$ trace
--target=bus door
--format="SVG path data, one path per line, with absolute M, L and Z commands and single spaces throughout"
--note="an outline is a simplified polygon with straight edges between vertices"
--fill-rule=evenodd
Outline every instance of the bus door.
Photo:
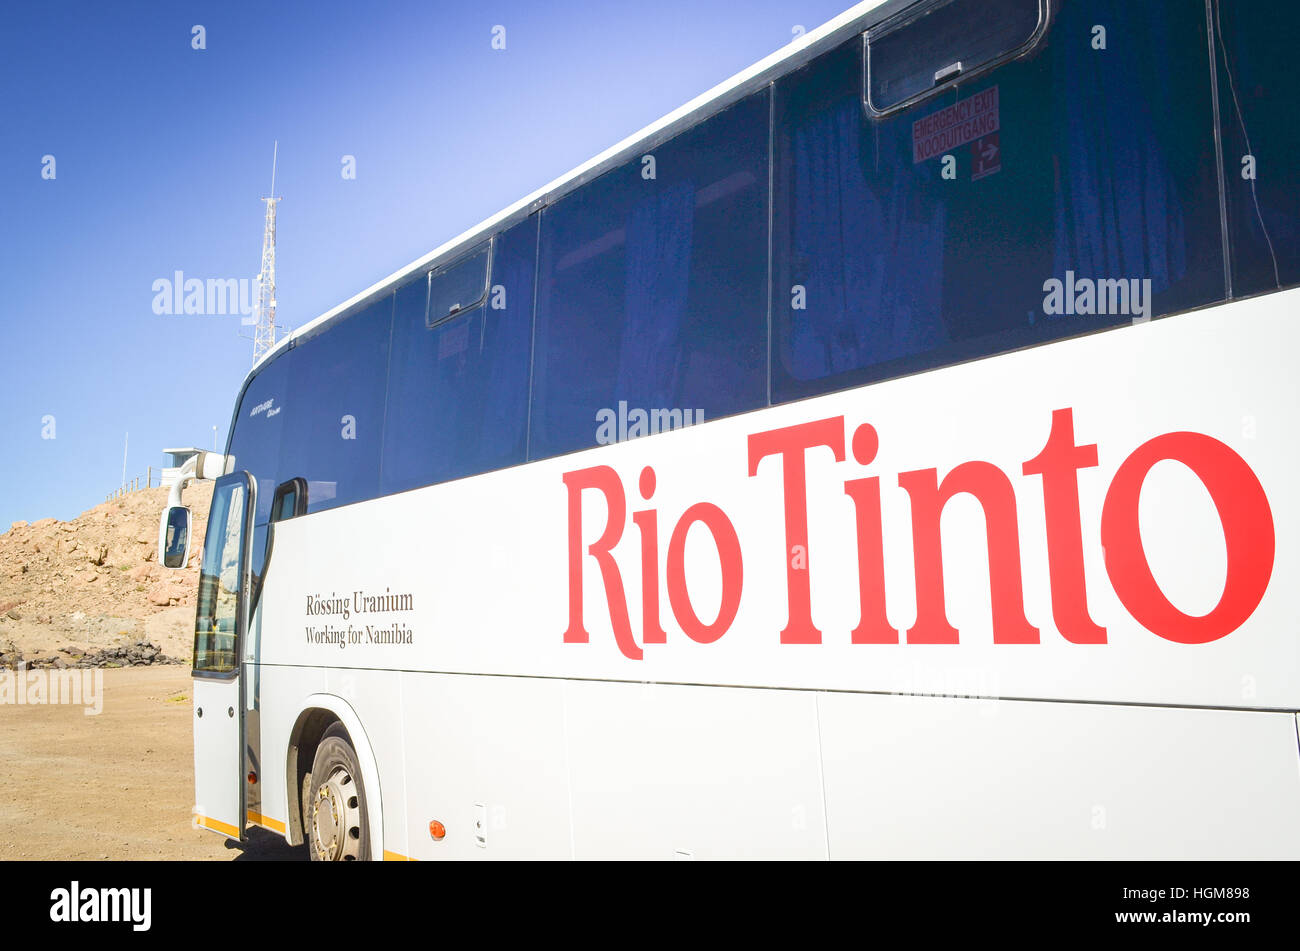
M 194 696 L 195 824 L 234 837 L 242 837 L 246 814 L 246 783 L 244 773 L 245 722 L 240 652 L 247 634 L 249 602 L 251 525 L 255 509 L 254 484 L 246 472 L 234 472 L 215 480 L 203 552 L 197 602 L 193 668 Z

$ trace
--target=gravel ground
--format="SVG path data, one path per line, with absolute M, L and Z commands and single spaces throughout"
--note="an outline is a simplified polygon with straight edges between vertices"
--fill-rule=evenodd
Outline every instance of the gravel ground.
M 80 671 L 76 674 L 102 674 L 102 712 L 86 717 L 82 705 L 19 705 L 0 701 L 0 844 L 0 860 L 99 859 L 263 860 L 305 858 L 305 849 L 288 847 L 279 836 L 257 830 L 243 846 L 191 825 L 193 794 L 192 691 L 188 665 Z

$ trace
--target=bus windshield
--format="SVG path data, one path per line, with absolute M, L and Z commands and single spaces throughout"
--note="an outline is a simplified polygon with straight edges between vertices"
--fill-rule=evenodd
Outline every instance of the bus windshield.
M 242 557 L 247 485 L 239 479 L 216 485 L 212 500 L 199 582 L 194 651 L 194 670 L 215 673 L 228 673 L 235 670 L 238 626 L 238 596 L 243 570 Z

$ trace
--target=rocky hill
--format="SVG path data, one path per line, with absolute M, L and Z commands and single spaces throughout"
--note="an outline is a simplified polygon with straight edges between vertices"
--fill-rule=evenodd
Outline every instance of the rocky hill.
M 100 504 L 67 523 L 50 517 L 33 523 L 17 522 L 0 539 L 0 662 L 11 667 L 20 660 L 55 666 L 78 664 L 124 665 L 161 662 L 166 657 L 188 663 L 191 653 L 198 568 L 212 489 L 211 482 L 194 482 L 185 489 L 184 502 L 193 510 L 195 535 L 188 566 L 170 571 L 157 565 L 158 524 L 169 490 L 158 488 L 143 490 Z

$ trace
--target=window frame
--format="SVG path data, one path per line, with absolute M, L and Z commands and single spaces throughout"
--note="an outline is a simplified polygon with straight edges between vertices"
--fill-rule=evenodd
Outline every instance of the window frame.
M 272 503 L 268 520 L 268 524 L 287 520 L 305 515 L 307 511 L 307 503 L 308 483 L 301 477 L 294 477 L 281 482 L 274 491 Z M 289 515 L 285 516 L 280 514 L 280 507 L 284 498 L 289 492 L 294 492 L 294 511 Z
M 226 670 L 212 665 L 199 667 L 199 624 L 205 591 L 202 578 L 207 567 L 208 538 L 219 544 L 210 519 L 200 566 L 200 581 L 196 601 L 196 614 L 191 661 L 191 677 L 217 680 L 232 680 L 240 675 L 243 665 L 242 651 L 246 636 L 252 601 L 251 545 L 257 496 L 256 480 L 247 470 L 236 470 L 218 478 L 214 486 L 214 494 L 227 486 L 236 486 L 243 489 L 243 514 L 239 537 L 238 568 L 240 588 L 236 591 L 233 641 L 231 650 L 232 666 Z M 210 588 L 213 614 L 220 592 L 220 571 L 210 579 Z M 230 515 L 228 507 L 225 516 L 227 522 L 221 537 L 225 537 Z M 204 636 L 215 639 L 219 632 L 214 629 Z M 210 646 L 205 654 L 210 657 L 219 652 Z
M 492 286 L 492 267 L 497 235 L 495 233 L 484 241 L 450 262 L 427 271 L 425 275 L 426 291 L 424 322 L 426 330 L 435 330 L 447 322 L 470 313 L 483 306 L 490 294 Z M 486 256 L 484 283 L 482 293 L 470 303 L 434 319 L 431 313 L 432 293 L 432 285 L 435 277 L 441 277 L 480 254 Z
M 1033 51 L 1042 41 L 1047 34 L 1053 12 L 1052 0 L 1035 0 L 1038 7 L 1038 25 L 1024 43 L 970 69 L 956 73 L 931 87 L 883 109 L 878 109 L 871 100 L 871 51 L 873 41 L 908 26 L 942 5 L 954 0 L 919 0 L 898 13 L 875 24 L 862 33 L 863 82 L 861 100 L 868 116 L 874 120 L 879 120 L 907 110 L 961 83 L 975 79 Z

